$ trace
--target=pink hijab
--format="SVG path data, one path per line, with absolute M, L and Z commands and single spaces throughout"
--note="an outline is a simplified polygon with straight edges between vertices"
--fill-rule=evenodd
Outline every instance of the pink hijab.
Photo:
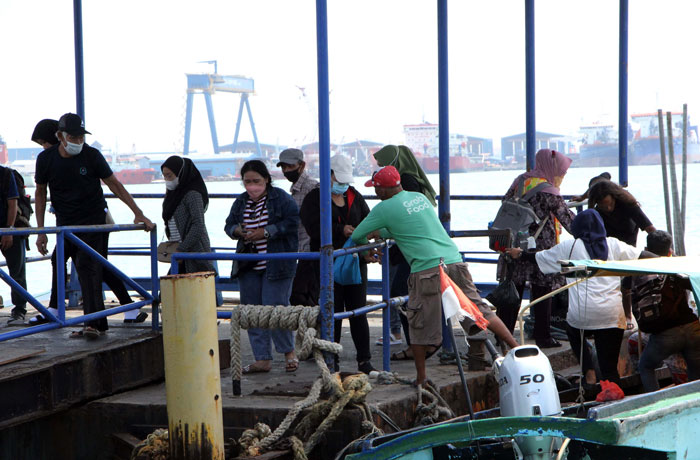
M 521 177 L 525 179 L 530 178 L 542 178 L 553 185 L 555 176 L 563 176 L 570 166 L 572 159 L 555 150 L 545 149 L 541 149 L 536 153 L 535 162 L 535 168 L 528 172 L 524 173 L 517 177 L 510 188 L 515 188 L 518 181 Z M 542 192 L 556 195 L 560 195 L 560 189 L 552 185 L 541 190 Z

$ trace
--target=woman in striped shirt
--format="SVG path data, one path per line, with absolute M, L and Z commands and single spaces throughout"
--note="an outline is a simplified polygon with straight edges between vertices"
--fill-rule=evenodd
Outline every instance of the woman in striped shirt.
M 232 239 L 241 239 L 255 245 L 258 253 L 296 252 L 298 245 L 298 233 L 299 218 L 298 207 L 290 195 L 282 189 L 272 186 L 269 171 L 261 160 L 251 160 L 242 165 L 241 174 L 246 191 L 236 199 L 226 220 L 225 231 Z M 241 304 L 258 305 L 289 305 L 292 282 L 296 271 L 296 260 L 261 260 L 250 269 L 238 272 Z M 271 368 L 271 340 L 275 345 L 276 351 L 285 355 L 287 372 L 295 372 L 299 366 L 294 349 L 293 332 L 277 329 L 273 330 L 250 328 L 248 334 L 256 361 L 244 367 L 243 373 L 269 372 Z

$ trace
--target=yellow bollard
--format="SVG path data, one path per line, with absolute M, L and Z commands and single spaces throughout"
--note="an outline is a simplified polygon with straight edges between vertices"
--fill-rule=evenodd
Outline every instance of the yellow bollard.
M 214 272 L 201 273 L 165 276 L 160 279 L 161 289 L 167 408 L 169 423 L 170 458 L 175 460 L 206 459 L 225 460 L 223 429 L 222 403 L 219 365 Z

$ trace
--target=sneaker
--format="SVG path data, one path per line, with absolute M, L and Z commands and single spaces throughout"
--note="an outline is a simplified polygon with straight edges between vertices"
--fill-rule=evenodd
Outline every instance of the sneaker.
M 403 343 L 401 338 L 393 333 L 390 333 L 390 345 L 399 345 Z M 382 346 L 383 344 L 383 336 L 380 336 L 375 343 L 377 345 Z
M 10 317 L 6 324 L 8 326 L 13 326 L 24 325 L 25 317 L 24 313 L 19 313 L 13 312 Z
M 358 371 L 368 375 L 373 371 L 377 371 L 376 370 L 372 365 L 370 361 L 363 361 L 365 362 L 358 363 Z

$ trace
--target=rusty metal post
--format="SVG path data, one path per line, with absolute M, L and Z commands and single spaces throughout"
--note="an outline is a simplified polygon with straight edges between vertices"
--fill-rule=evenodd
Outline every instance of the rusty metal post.
M 177 460 L 211 459 L 224 460 L 225 456 L 223 432 L 222 403 L 219 365 L 214 272 L 165 276 L 160 279 L 162 301 L 163 339 L 165 362 L 166 395 L 169 429 L 170 459 Z

